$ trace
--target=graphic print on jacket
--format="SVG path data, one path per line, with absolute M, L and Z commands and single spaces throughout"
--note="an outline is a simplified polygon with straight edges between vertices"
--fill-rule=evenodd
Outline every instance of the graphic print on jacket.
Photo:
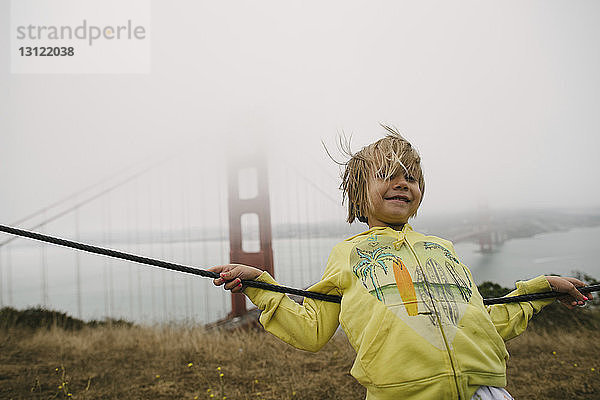
M 351 254 L 352 271 L 368 291 L 372 295 L 417 333 L 437 348 L 444 349 L 445 346 L 437 328 L 441 323 L 450 345 L 454 338 L 458 324 L 466 310 L 472 294 L 473 284 L 466 269 L 448 249 L 438 243 L 425 241 L 417 242 L 411 246 L 419 260 L 417 260 L 405 242 L 400 247 L 393 237 L 381 235 L 372 235 L 364 241 L 357 244 Z

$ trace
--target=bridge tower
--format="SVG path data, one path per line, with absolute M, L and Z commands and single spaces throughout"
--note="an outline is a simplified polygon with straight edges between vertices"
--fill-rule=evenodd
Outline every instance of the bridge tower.
M 250 265 L 268 272 L 274 277 L 270 212 L 269 193 L 266 157 L 255 153 L 242 155 L 228 161 L 228 196 L 230 251 L 230 262 Z M 255 215 L 254 221 L 258 221 L 259 251 L 252 252 L 244 250 L 243 242 L 252 238 L 243 238 L 242 223 L 243 215 Z M 246 300 L 244 295 L 240 293 L 232 293 L 232 310 L 229 317 L 238 317 L 246 314 Z M 247 187 L 251 197 L 242 196 L 242 186 Z

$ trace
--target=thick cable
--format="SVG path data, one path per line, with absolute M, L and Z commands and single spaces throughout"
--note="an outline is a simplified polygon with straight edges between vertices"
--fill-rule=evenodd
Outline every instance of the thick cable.
M 161 268 L 215 279 L 221 276 L 217 273 L 210 271 L 145 257 L 105 248 L 45 235 L 39 233 L 15 228 L 3 225 L 0 225 L 0 231 L 11 234 L 66 247 L 106 256 L 154 266 Z M 242 280 L 242 285 L 248 287 L 254 287 L 281 293 L 287 293 L 314 299 L 340 303 L 341 297 L 337 296 L 308 291 L 251 280 Z
M 564 293 L 551 291 L 552 292 L 544 292 L 529 294 L 514 296 L 508 296 L 496 298 L 489 298 L 483 300 L 484 305 L 503 304 L 514 302 L 525 302 L 543 299 L 553 298 L 560 297 L 568 295 L 568 293 Z M 600 291 L 600 284 L 581 287 L 577 287 L 578 291 L 583 294 Z
M 0 225 L 0 231 L 11 234 L 92 253 L 154 266 L 161 268 L 215 279 L 220 277 L 219 273 L 214 272 L 159 260 L 77 242 L 2 225 Z M 314 299 L 337 303 L 341 303 L 341 296 L 323 294 L 321 293 L 303 290 L 252 280 L 242 280 L 242 285 L 248 287 L 253 287 L 274 292 L 291 294 Z M 566 296 L 568 294 L 551 291 L 524 295 L 484 299 L 484 305 L 502 304 L 516 302 L 522 302 Z M 582 294 L 600 291 L 600 285 L 591 285 L 577 288 Z

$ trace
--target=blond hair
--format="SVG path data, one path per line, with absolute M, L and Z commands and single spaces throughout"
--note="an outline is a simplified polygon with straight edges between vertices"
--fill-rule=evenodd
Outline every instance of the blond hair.
M 337 163 L 345 166 L 340 187 L 343 192 L 344 200 L 348 199 L 348 209 L 347 222 L 352 223 L 356 219 L 367 224 L 367 215 L 372 206 L 368 186 L 369 178 L 389 179 L 395 175 L 401 170 L 406 174 L 412 176 L 418 183 L 421 193 L 424 194 L 425 184 L 420 164 L 421 160 L 417 150 L 394 128 L 387 125 L 380 124 L 388 132 L 385 137 L 363 148 L 356 153 L 352 153 L 349 139 L 340 141 L 342 151 L 350 158 L 346 163 Z

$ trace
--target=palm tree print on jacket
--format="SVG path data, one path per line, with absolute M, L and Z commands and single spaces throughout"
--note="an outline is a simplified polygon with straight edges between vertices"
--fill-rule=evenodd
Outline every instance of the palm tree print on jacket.
M 371 251 L 355 248 L 361 260 L 353 267 L 353 272 L 361 281 L 364 287 L 368 288 L 365 280 L 370 279 L 375 291 L 376 296 L 379 301 L 384 301 L 384 296 L 377 278 L 376 269 L 379 268 L 387 275 L 388 269 L 385 263 L 387 261 L 395 261 L 396 257 L 394 254 L 386 251 L 391 249 L 388 247 L 380 247 Z

